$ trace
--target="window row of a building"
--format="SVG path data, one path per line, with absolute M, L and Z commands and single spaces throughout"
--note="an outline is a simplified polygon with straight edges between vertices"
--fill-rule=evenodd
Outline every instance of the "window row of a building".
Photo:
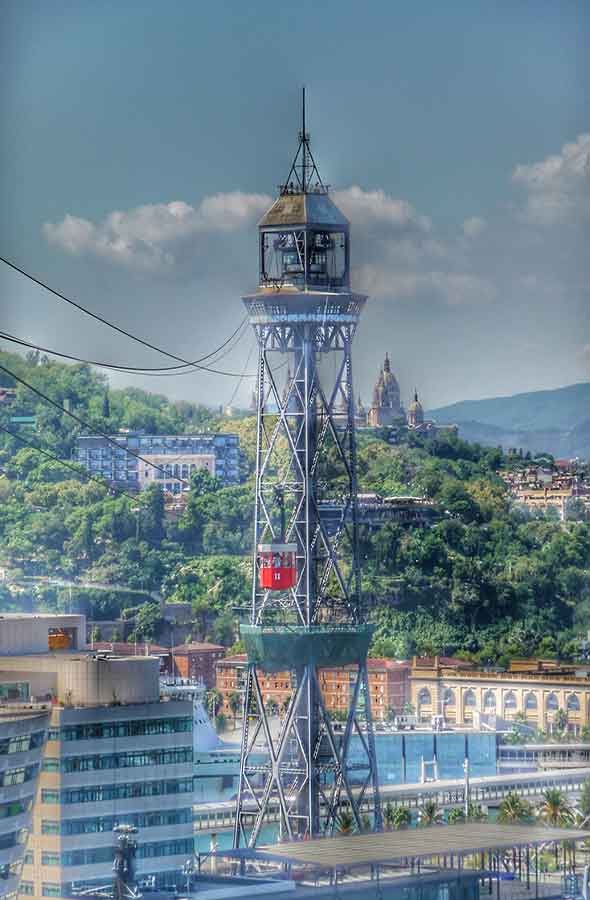
M 483 708 L 497 708 L 497 692 L 488 689 L 483 696 Z M 503 698 L 503 709 L 516 709 L 518 705 L 517 697 L 515 691 L 508 691 Z M 524 697 L 524 708 L 528 710 L 538 710 L 538 702 L 537 695 L 533 692 L 527 692 Z M 566 708 L 573 712 L 579 712 L 581 707 L 579 696 L 572 693 L 566 697 Z M 451 688 L 446 688 L 443 693 L 443 706 L 457 705 L 456 691 Z M 432 701 L 431 691 L 424 687 L 418 692 L 418 703 L 422 706 L 431 705 Z M 477 695 L 473 689 L 468 689 L 463 695 L 463 705 L 477 707 Z M 545 700 L 545 709 L 550 710 L 559 710 L 559 701 L 556 693 L 549 693 Z
M 123 784 L 91 785 L 79 788 L 62 790 L 42 789 L 41 794 L 41 803 L 52 804 L 75 804 L 89 802 L 96 802 L 157 796 L 193 793 L 193 778 L 189 778 L 154 781 L 131 782 Z
M 124 752 L 110 754 L 66 757 L 61 759 L 54 757 L 46 757 L 43 762 L 43 770 L 49 772 L 57 772 L 68 773 L 103 770 L 189 763 L 193 761 L 193 747 L 182 747 L 166 750 L 153 750 Z
M 104 816 L 88 818 L 67 820 L 53 820 L 43 819 L 41 823 L 41 833 L 66 836 L 93 833 L 112 832 L 113 828 L 119 823 L 121 817 L 113 816 Z M 160 827 L 191 823 L 193 818 L 192 807 L 154 812 L 124 814 L 125 824 L 133 825 L 139 828 Z
M 49 731 L 49 740 L 71 741 L 76 740 L 92 740 L 104 738 L 119 738 L 192 732 L 192 719 L 188 717 L 166 718 L 142 720 L 128 720 L 121 722 L 98 722 L 67 726 Z

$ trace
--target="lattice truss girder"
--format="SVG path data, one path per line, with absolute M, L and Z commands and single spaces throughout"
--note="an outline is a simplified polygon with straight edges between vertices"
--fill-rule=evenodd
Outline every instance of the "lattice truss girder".
M 245 690 L 245 709 L 249 711 L 244 724 L 242 739 L 241 787 L 236 819 L 235 845 L 255 846 L 271 805 L 279 812 L 279 833 L 285 840 L 312 834 L 334 834 L 344 802 L 350 811 L 356 828 L 364 828 L 361 809 L 370 788 L 373 792 L 374 824 L 378 829 L 382 826 L 377 784 L 373 731 L 365 726 L 370 719 L 368 678 L 366 664 L 362 664 L 354 674 L 350 703 L 342 732 L 336 732 L 324 700 L 315 667 L 308 666 L 301 670 L 278 730 L 265 710 L 260 670 L 254 665 L 249 666 Z M 317 698 L 317 716 L 313 724 L 313 741 L 308 740 L 310 696 Z M 316 809 L 308 800 L 311 778 L 316 783 Z M 350 763 L 353 736 L 358 740 L 358 762 Z
M 255 325 L 259 346 L 256 514 L 256 544 L 280 541 L 296 542 L 298 549 L 298 576 L 295 588 L 280 597 L 255 587 L 253 623 L 257 624 L 265 620 L 273 607 L 293 614 L 300 624 L 313 624 L 324 620 L 328 611 L 337 611 L 340 620 L 358 621 L 360 584 L 356 546 L 356 478 L 353 387 L 350 350 L 355 324 L 324 323 L 300 325 Z M 337 497 L 341 514 L 330 535 L 322 519 L 319 502 L 328 487 L 324 472 L 328 464 L 338 478 Z M 289 353 L 293 363 L 286 385 L 279 384 L 276 357 Z M 321 374 L 316 362 L 318 355 L 325 361 L 329 352 L 339 359 L 332 370 L 326 364 Z

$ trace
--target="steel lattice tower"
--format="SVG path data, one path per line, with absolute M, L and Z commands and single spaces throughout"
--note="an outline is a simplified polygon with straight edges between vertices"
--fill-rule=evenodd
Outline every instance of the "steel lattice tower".
M 278 198 L 259 224 L 260 282 L 258 292 L 243 299 L 258 342 L 256 487 L 253 590 L 249 622 L 240 627 L 249 657 L 245 688 L 239 788 L 233 846 L 256 845 L 262 825 L 279 817 L 282 839 L 332 834 L 345 807 L 359 830 L 363 826 L 360 809 L 369 809 L 372 828 L 382 828 L 374 737 L 367 672 L 367 652 L 372 634 L 362 604 L 358 545 L 356 451 L 351 345 L 366 297 L 350 290 L 349 224 L 330 197 L 318 173 L 305 128 L 305 93 L 298 151 Z M 280 716 L 264 700 L 269 681 L 292 689 Z M 343 681 L 327 699 L 332 683 L 325 680 L 330 667 L 339 672 Z M 336 705 L 342 707 L 339 723 L 328 711 Z

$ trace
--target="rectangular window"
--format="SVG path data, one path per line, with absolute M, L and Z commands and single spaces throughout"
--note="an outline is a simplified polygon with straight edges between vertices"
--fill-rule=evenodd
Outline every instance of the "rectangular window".
M 45 757 L 43 761 L 42 768 L 44 772 L 59 772 L 60 768 L 59 759 L 54 757 Z
M 34 862 L 34 852 L 29 850 L 27 850 L 24 855 L 24 864 L 27 865 L 32 865 Z
M 41 861 L 43 866 L 58 866 L 60 863 L 60 858 L 59 853 L 55 852 L 43 851 Z
M 53 820 L 47 820 L 43 819 L 41 825 L 41 834 L 60 834 L 60 825 L 59 821 Z
M 19 887 L 19 893 L 25 895 L 34 895 L 34 882 L 21 880 Z
M 42 789 L 41 794 L 41 799 L 43 803 L 59 804 L 60 800 L 60 796 L 59 791 L 46 789 Z
M 42 882 L 42 896 L 47 897 L 61 897 L 61 888 L 60 884 L 52 883 Z

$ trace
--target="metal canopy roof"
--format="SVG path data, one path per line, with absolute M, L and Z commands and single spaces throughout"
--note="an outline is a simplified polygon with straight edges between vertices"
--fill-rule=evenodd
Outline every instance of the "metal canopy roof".
M 535 825 L 510 825 L 487 823 L 470 823 L 439 826 L 361 835 L 351 835 L 259 847 L 256 852 L 259 859 L 276 860 L 279 856 L 282 861 L 332 869 L 375 863 L 387 864 L 407 858 L 425 859 L 438 855 L 453 854 L 462 856 L 475 852 L 536 845 L 555 841 L 588 839 L 590 832 L 574 829 L 554 828 Z
M 348 220 L 342 213 L 326 193 L 288 193 L 282 195 L 277 199 L 259 222 L 259 227 L 264 227 L 292 225 L 322 225 L 328 227 L 338 227 L 347 228 L 349 224 Z

